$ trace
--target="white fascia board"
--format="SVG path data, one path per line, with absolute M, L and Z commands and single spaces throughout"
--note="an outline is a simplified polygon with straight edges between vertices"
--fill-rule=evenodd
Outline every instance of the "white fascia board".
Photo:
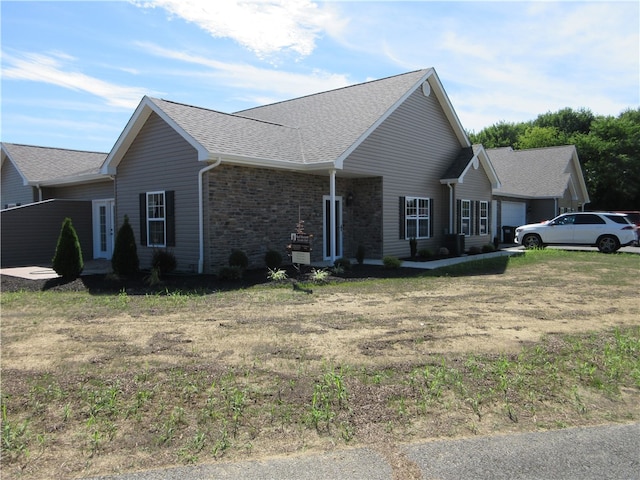
M 198 161 L 209 161 L 211 157 L 210 153 L 181 127 L 148 97 L 144 96 L 109 154 L 105 160 L 101 169 L 101 173 L 112 175 L 116 174 L 117 167 L 152 112 L 157 114 L 190 144 L 198 151 Z
M 463 148 L 472 146 L 472 145 L 446 92 L 434 68 L 431 68 L 427 77 L 432 90 L 434 91 L 443 108 L 445 115 L 449 121 L 459 142 Z
M 590 200 L 588 192 L 581 165 L 578 157 L 577 152 L 575 145 L 573 145 L 572 159 L 576 173 L 578 176 L 578 182 L 583 193 L 584 199 L 584 204 L 590 203 Z
M 302 172 L 317 171 L 331 169 L 336 169 L 335 162 L 331 161 L 308 164 L 304 163 L 296 163 L 282 160 L 242 156 L 238 155 L 223 153 L 210 153 L 210 159 L 214 159 L 221 158 L 223 163 L 239 165 L 260 168 L 272 168 Z
M 37 182 L 35 181 L 29 182 L 29 185 L 34 186 L 41 187 L 68 186 L 84 184 L 97 183 L 97 182 L 111 180 L 110 175 L 98 173 L 100 174 L 92 174 L 80 176 L 71 176 L 65 177 L 44 181 Z

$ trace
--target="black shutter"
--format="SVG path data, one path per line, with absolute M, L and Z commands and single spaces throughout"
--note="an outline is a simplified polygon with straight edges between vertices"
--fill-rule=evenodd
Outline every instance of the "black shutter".
M 146 197 L 146 193 L 140 193 L 139 196 L 140 230 L 140 245 L 147 246 L 147 214 Z
M 479 201 L 475 201 L 473 202 L 474 206 L 473 213 L 474 217 L 473 220 L 474 230 L 473 234 L 475 235 L 479 235 L 480 227 L 479 229 L 480 215 L 480 203 Z
M 491 219 L 491 201 L 488 201 L 487 204 L 487 224 L 486 231 L 489 236 L 491 236 L 491 224 L 492 226 Z
M 406 236 L 406 198 L 402 195 L 399 199 L 399 239 L 404 240 Z
M 456 202 L 456 219 L 457 231 L 454 233 L 462 233 L 462 203 L 461 199 L 457 199 Z M 455 232 L 450 232 L 453 233 Z
M 174 191 L 165 191 L 166 213 L 166 243 L 167 247 L 173 247 L 176 245 L 175 232 L 175 210 Z
M 434 235 L 434 214 L 433 207 L 434 203 L 433 199 L 429 199 L 429 237 L 433 237 Z

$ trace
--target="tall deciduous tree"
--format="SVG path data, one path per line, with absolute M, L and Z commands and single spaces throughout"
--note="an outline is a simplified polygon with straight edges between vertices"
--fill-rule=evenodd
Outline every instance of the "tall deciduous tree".
M 533 148 L 571 144 L 576 145 L 591 200 L 590 209 L 615 210 L 640 210 L 640 108 L 626 110 L 616 117 L 610 116 L 597 116 L 587 109 L 574 110 L 566 108 L 555 112 L 549 112 L 540 115 L 533 121 L 517 123 L 501 122 L 469 135 L 472 143 L 481 143 L 487 148 L 494 148 L 510 146 L 517 149 Z

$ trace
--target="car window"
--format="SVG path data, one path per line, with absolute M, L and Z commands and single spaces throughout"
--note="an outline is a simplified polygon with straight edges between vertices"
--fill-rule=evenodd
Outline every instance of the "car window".
M 575 220 L 575 215 L 565 215 L 563 216 L 558 217 L 550 223 L 553 225 L 569 225 L 574 224 Z
M 575 224 L 606 224 L 605 220 L 598 215 L 590 214 L 585 214 L 581 215 L 577 215 L 575 218 Z
M 630 223 L 628 219 L 629 218 L 625 216 L 615 215 L 606 215 L 606 217 L 616 223 L 621 224 L 625 224 L 625 225 Z

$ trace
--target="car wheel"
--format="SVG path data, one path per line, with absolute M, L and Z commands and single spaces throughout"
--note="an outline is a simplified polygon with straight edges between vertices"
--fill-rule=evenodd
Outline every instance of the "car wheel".
M 540 248 L 544 247 L 542 241 L 539 235 L 533 234 L 526 234 L 522 240 L 522 245 L 527 249 Z
M 617 251 L 620 247 L 619 241 L 615 236 L 609 235 L 604 235 L 598 239 L 596 245 L 600 252 L 605 253 L 612 253 Z

